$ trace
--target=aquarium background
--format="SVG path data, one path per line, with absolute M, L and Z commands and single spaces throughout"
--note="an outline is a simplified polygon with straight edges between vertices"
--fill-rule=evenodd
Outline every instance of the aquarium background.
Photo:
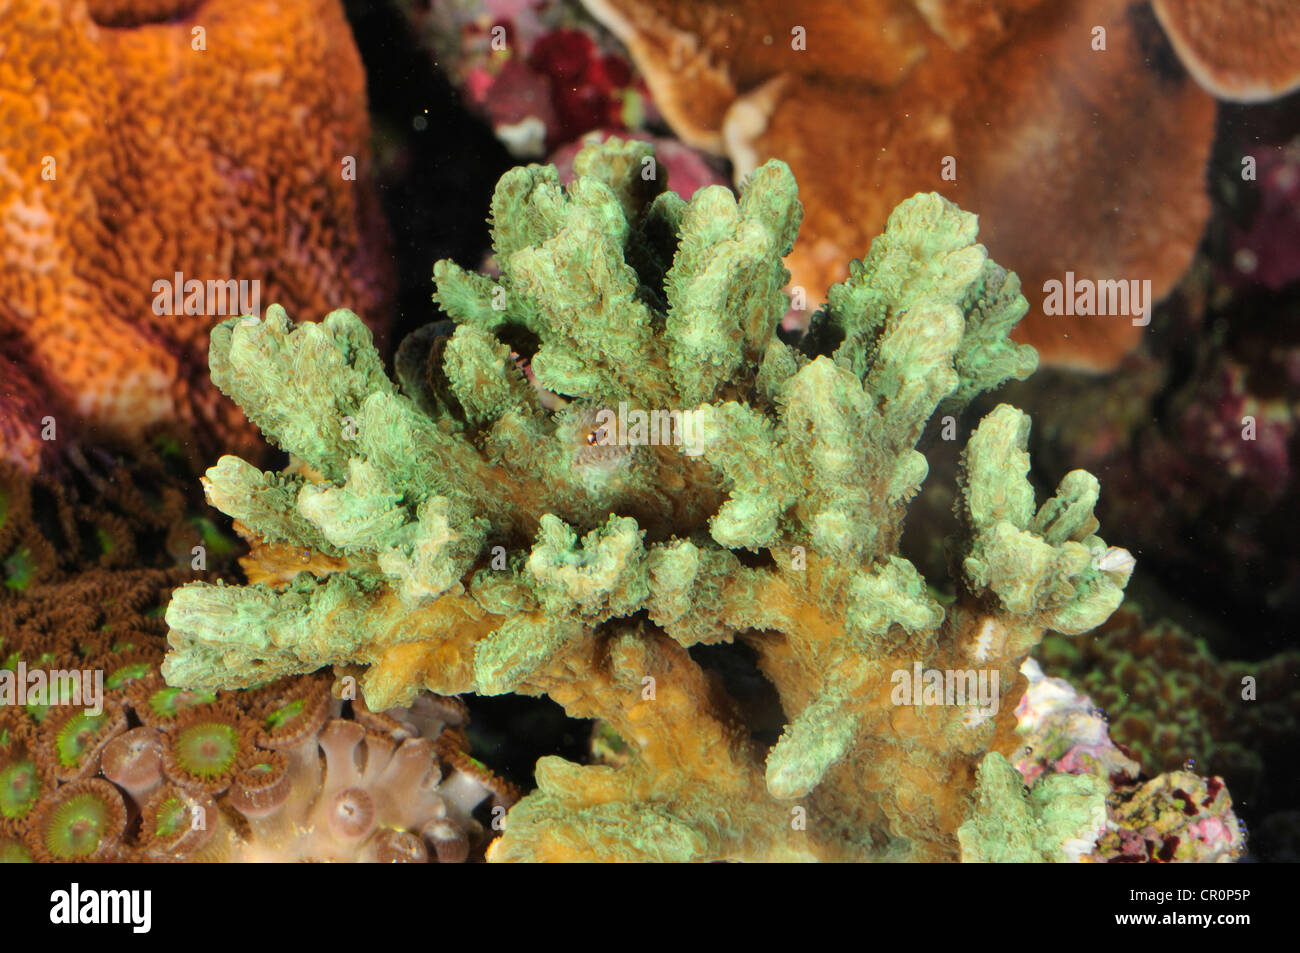
M 363 660 L 226 691 L 184 691 L 163 679 L 171 592 L 195 581 L 286 588 L 299 568 L 323 577 L 338 566 L 283 539 L 252 540 L 204 491 L 203 474 L 225 454 L 302 477 L 304 464 L 276 448 L 209 379 L 208 334 L 225 319 L 279 304 L 299 323 L 346 307 L 368 325 L 389 376 L 448 345 L 451 314 L 433 298 L 435 261 L 499 277 L 488 213 L 500 177 L 526 163 L 552 163 L 571 182 L 580 148 L 613 137 L 652 143 L 657 171 L 684 200 L 709 186 L 738 187 L 771 157 L 789 163 L 804 206 L 778 339 L 793 347 L 902 200 L 935 191 L 975 215 L 990 258 L 1019 276 L 1028 308 L 1013 337 L 1038 349 L 1038 370 L 930 418 L 916 444 L 929 465 L 897 545 L 946 607 L 964 521 L 954 506 L 967 436 L 1004 402 L 1029 415 L 1029 478 L 1041 502 L 1077 468 L 1097 476 L 1099 532 L 1136 559 L 1120 608 L 1087 634 L 1048 633 L 1031 655 L 1063 696 L 1021 705 L 1027 744 L 1016 766 L 1030 790 L 1046 776 L 1096 774 L 1130 793 L 1108 795 L 1109 829 L 1065 859 L 1294 861 L 1300 851 L 1300 550 L 1295 545 L 1300 414 L 1300 38 L 1287 4 L 1096 0 L 774 2 L 331 0 L 0 0 L 1 250 L 0 309 L 0 667 L 102 672 L 103 709 L 0 698 L 0 858 L 7 860 L 421 860 L 546 859 L 490 847 L 537 786 L 539 757 L 623 771 L 637 754 L 607 719 L 573 717 L 539 690 L 433 696 L 380 713 L 354 695 Z M 794 719 L 749 641 L 690 645 L 688 657 L 729 702 L 760 762 Z M 529 381 L 538 341 L 505 328 L 498 336 Z M 1122 308 L 1080 294 L 1088 281 L 1132 283 Z M 948 849 L 907 859 L 987 859 L 950 831 Z M 312 834 L 287 847 L 281 823 L 293 810 Z M 529 824 L 579 824 L 549 803 Z M 993 817 L 982 788 L 952 795 Z M 786 859 L 721 849 L 697 859 Z M 185 820 L 208 812 L 226 821 L 193 831 Z M 607 860 L 599 842 L 565 859 Z M 845 844 L 861 832 L 839 814 Z

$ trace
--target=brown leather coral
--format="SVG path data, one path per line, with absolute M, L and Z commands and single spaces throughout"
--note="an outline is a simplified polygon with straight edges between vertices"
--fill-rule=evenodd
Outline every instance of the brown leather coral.
M 243 313 L 237 290 L 266 304 L 291 301 L 308 308 L 356 307 L 372 322 L 380 317 L 388 286 L 382 219 L 368 183 L 368 133 L 363 70 L 338 0 L 9 0 L 0 11 L 0 126 L 7 130 L 0 151 L 0 336 L 7 362 L 0 417 L 14 413 L 0 434 L 0 454 L 36 466 L 43 445 L 34 437 L 47 414 L 62 428 L 78 417 L 116 437 L 130 438 L 165 420 L 217 435 L 227 444 L 251 433 L 241 415 L 206 382 L 207 334 L 222 314 Z M 202 281 L 205 297 L 186 312 L 185 281 Z
M 850 258 L 863 255 L 893 205 L 917 191 L 937 191 L 981 215 L 981 233 L 991 253 L 1020 273 L 1032 309 L 1016 334 L 1050 362 L 1092 368 L 1109 366 L 1135 345 L 1143 329 L 1129 315 L 1069 316 L 1044 314 L 1044 282 L 1073 274 L 1091 280 L 1150 280 L 1155 299 L 1168 291 L 1190 261 L 1209 212 L 1202 178 L 1213 134 L 1214 104 L 1178 67 L 1147 8 L 1120 0 L 996 0 L 859 0 L 791 5 L 768 0 L 681 2 L 674 0 L 584 0 L 591 11 L 627 43 L 667 119 L 688 143 L 729 154 L 739 181 L 768 156 L 786 160 L 800 183 L 805 213 L 801 241 L 786 262 L 813 309 Z
M 1266 100 L 1300 89 L 1300 18 L 1293 0 L 1152 0 L 1153 8 L 1184 65 L 1202 86 L 1218 98 L 1246 102 Z

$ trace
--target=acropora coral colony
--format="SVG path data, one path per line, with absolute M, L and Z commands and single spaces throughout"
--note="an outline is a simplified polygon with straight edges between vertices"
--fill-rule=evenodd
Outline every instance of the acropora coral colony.
M 665 188 L 649 145 L 612 140 L 583 150 L 567 188 L 550 165 L 515 168 L 500 180 L 490 212 L 499 277 L 471 273 L 446 260 L 435 265 L 436 300 L 454 321 L 429 326 L 404 342 L 392 383 L 363 323 L 348 310 L 295 326 L 282 309 L 221 324 L 211 334 L 212 378 L 294 462 L 277 474 L 225 455 L 206 474 L 208 499 L 244 527 L 261 580 L 244 587 L 196 581 L 176 590 L 166 612 L 171 649 L 162 667 L 168 683 L 194 690 L 237 689 L 333 665 L 356 675 L 370 710 L 411 704 L 421 692 L 548 695 L 573 717 L 602 719 L 634 753 L 623 765 L 579 765 L 551 755 L 536 763 L 537 788 L 512 807 L 487 855 L 494 860 L 856 860 L 1065 859 L 1085 854 L 1105 824 L 1107 779 L 1054 773 L 1027 791 L 1013 765 L 1026 745 L 1015 729 L 1023 662 L 1048 629 L 1075 635 L 1102 623 L 1119 605 L 1134 559 L 1096 536 L 1097 479 L 1075 470 L 1040 507 L 1028 478 L 1028 417 L 1007 404 L 990 412 L 967 439 L 956 498 L 963 532 L 951 542 L 952 592 L 934 589 L 897 550 L 905 513 L 928 471 L 917 443 L 980 393 L 1035 370 L 1035 353 L 1006 336 L 1027 308 L 1016 278 L 976 244 L 977 219 L 934 193 L 905 200 L 796 346 L 779 338 L 789 254 L 803 213 L 790 169 L 776 160 L 757 168 L 736 194 L 715 185 L 686 201 Z M 789 722 L 770 751 L 754 739 L 719 677 L 697 663 L 692 647 L 739 642 L 751 647 Z

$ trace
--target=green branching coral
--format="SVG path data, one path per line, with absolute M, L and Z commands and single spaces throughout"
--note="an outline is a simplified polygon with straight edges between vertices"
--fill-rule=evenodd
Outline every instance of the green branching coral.
M 1026 795 L 1022 775 L 996 751 L 985 758 L 978 771 L 975 810 L 958 831 L 964 862 L 1057 862 L 1077 859 L 1091 852 L 1098 837 L 1106 830 L 1108 784 L 1093 775 L 1049 774 Z
M 999 786 L 975 788 L 986 753 L 1012 754 L 1020 663 L 1048 626 L 1072 634 L 1099 624 L 1118 606 L 1133 560 L 1095 537 L 1096 480 L 1077 471 L 1039 508 L 1027 478 L 1027 417 L 1001 405 L 978 426 L 964 453 L 959 502 L 966 533 L 955 545 L 958 599 L 945 610 L 897 547 L 908 504 L 928 472 L 917 444 L 932 414 L 957 412 L 974 394 L 1033 371 L 1035 354 L 1006 337 L 1026 308 L 1016 280 L 976 245 L 976 219 L 935 194 L 905 201 L 796 348 L 778 338 L 788 254 L 802 214 L 788 167 L 768 162 L 739 191 L 707 187 L 688 202 L 661 188 L 648 145 L 613 141 L 583 150 L 567 188 L 552 167 L 516 168 L 500 181 L 491 211 L 499 277 L 471 274 L 446 261 L 435 266 L 436 299 L 454 321 L 414 335 L 398 357 L 400 389 L 385 377 L 364 325 L 347 311 L 295 327 L 281 309 L 223 324 L 212 333 L 212 377 L 297 464 L 275 475 L 228 456 L 207 472 L 208 498 L 259 538 L 258 564 L 290 583 L 239 587 L 192 584 L 177 591 L 167 612 L 172 650 L 163 669 L 170 683 L 196 688 L 240 687 L 333 664 L 362 663 L 364 693 L 376 709 L 409 702 L 419 691 L 548 694 L 574 716 L 601 718 L 635 753 L 621 768 L 539 761 L 538 789 L 511 810 L 492 859 L 957 859 L 959 829 Z M 695 662 L 690 647 L 745 641 L 778 693 L 789 724 L 770 752 L 755 743 L 718 679 Z M 1040 832 L 1076 830 L 1035 810 L 1002 809 L 1034 822 L 1039 856 L 1060 856 Z

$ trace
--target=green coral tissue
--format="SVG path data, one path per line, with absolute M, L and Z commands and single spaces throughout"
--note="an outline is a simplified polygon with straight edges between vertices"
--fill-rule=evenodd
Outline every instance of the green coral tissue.
M 1004 404 L 985 417 L 966 443 L 957 495 L 962 534 L 952 542 L 956 599 L 946 606 L 897 547 L 908 506 L 928 474 L 918 443 L 931 417 L 959 413 L 976 394 L 1033 373 L 1037 356 L 1007 336 L 1027 308 L 1015 275 L 993 263 L 976 240 L 977 219 L 934 193 L 905 200 L 796 345 L 776 333 L 788 308 L 782 259 L 793 247 L 802 214 L 793 177 L 783 162 L 767 162 L 736 193 L 714 185 L 684 201 L 657 179 L 650 145 L 613 140 L 583 149 L 567 187 L 552 166 L 517 167 L 500 180 L 490 210 L 498 276 L 437 263 L 435 299 L 449 318 L 406 339 L 390 380 L 363 324 L 347 310 L 295 325 L 282 309 L 222 324 L 211 335 L 212 378 L 294 463 L 276 474 L 224 456 L 206 474 L 208 496 L 253 542 L 248 586 L 187 584 L 170 601 L 167 680 L 189 688 L 238 688 L 327 666 L 355 666 L 372 710 L 410 703 L 419 692 L 549 695 L 573 717 L 594 718 L 627 749 L 619 763 L 580 765 L 552 756 L 537 763 L 537 788 L 510 811 L 490 860 L 1069 859 L 1086 852 L 1103 792 L 1092 781 L 1061 779 L 1030 798 L 1009 766 L 1019 748 L 1014 710 L 1025 684 L 1018 667 L 1047 629 L 1075 635 L 1101 623 L 1119 606 L 1134 560 L 1096 536 L 1097 480 L 1076 470 L 1040 505 L 1028 480 L 1028 417 Z M 742 708 L 692 647 L 745 643 L 779 698 L 786 729 L 770 749 L 749 729 Z

